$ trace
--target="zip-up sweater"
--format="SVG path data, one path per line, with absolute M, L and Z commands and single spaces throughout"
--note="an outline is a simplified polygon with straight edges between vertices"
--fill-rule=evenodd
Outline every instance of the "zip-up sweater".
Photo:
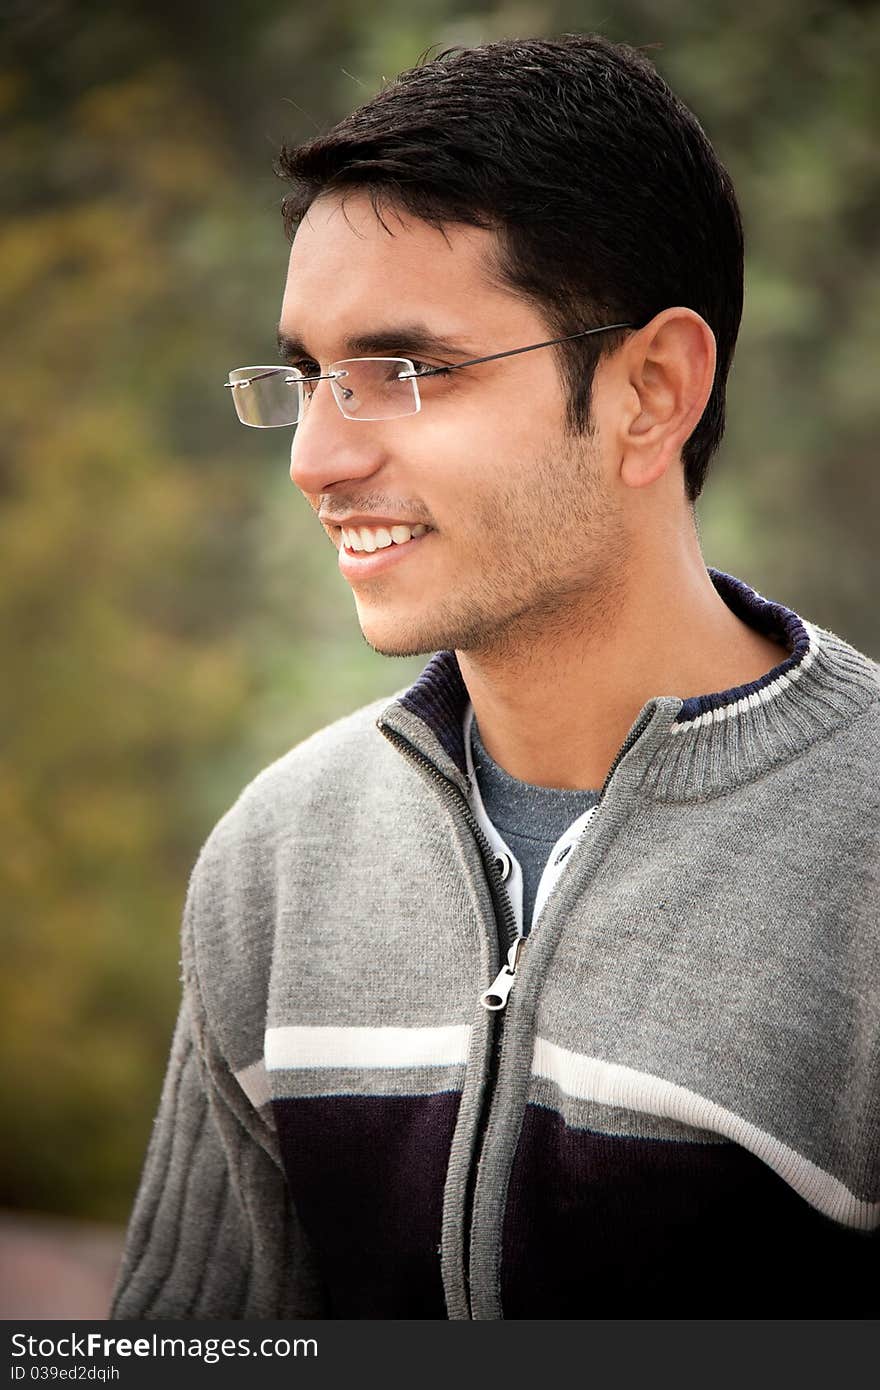
M 752 626 L 780 639 L 789 655 L 752 685 L 684 700 L 660 693 L 642 708 L 585 823 L 554 872 L 530 935 L 517 953 L 517 921 L 488 838 L 474 813 L 464 733 L 471 705 L 454 652 L 437 653 L 413 685 L 319 731 L 262 772 L 212 831 L 192 872 L 184 915 L 182 1004 L 160 1107 L 132 1220 L 112 1315 L 127 1318 L 875 1317 L 880 1244 L 880 689 L 877 666 L 846 643 L 724 574 L 709 572 L 726 604 Z M 495 979 L 506 1005 L 490 1010 L 480 1001 Z

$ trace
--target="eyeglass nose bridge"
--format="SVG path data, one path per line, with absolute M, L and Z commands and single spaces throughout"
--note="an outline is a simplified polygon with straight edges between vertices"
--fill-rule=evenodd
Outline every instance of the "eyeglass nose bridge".
M 311 388 L 306 393 L 310 399 L 313 388 L 310 384 L 325 380 L 331 380 L 331 390 L 340 411 L 347 419 L 352 419 L 342 408 L 342 400 L 350 401 L 356 393 L 354 389 L 334 384 L 351 375 L 350 370 L 341 366 L 337 369 L 332 363 L 327 373 L 306 377 L 298 378 L 301 385 Z M 398 381 L 413 381 L 413 392 L 416 403 L 416 411 L 420 408 L 420 400 L 415 383 L 417 376 L 409 359 L 362 358 L 356 360 L 365 362 L 393 360 L 398 361 L 407 369 L 396 374 Z M 379 416 L 366 418 L 395 418 Z
M 334 370 L 332 366 L 327 373 L 311 376 L 304 376 L 289 378 L 290 383 L 297 382 L 308 388 L 306 392 L 307 397 L 311 399 L 315 383 L 324 380 L 329 380 L 332 384 L 351 374 L 346 369 Z M 354 393 L 351 388 L 341 387 L 339 389 L 346 399 L 350 399 Z M 333 390 L 334 398 L 337 392 Z M 340 405 L 337 398 L 337 405 Z

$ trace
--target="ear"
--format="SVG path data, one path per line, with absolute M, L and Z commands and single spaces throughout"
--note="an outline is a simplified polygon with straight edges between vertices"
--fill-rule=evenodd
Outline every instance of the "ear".
M 714 379 L 716 356 L 715 337 L 705 320 L 694 311 L 681 306 L 662 311 L 626 344 L 620 356 L 620 369 L 625 372 L 625 408 L 620 419 L 620 480 L 628 487 L 641 488 L 655 481 L 680 459 L 682 447 L 698 423 L 710 396 Z

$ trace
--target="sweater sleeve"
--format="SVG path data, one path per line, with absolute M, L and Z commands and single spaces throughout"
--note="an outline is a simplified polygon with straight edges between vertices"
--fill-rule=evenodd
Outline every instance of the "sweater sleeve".
M 276 1137 L 268 1119 L 248 1103 L 211 1033 L 201 998 L 186 916 L 184 926 L 184 989 L 161 1099 L 128 1231 L 109 1316 L 118 1319 L 278 1319 L 328 1316 L 315 1262 L 291 1200 L 278 1155 Z

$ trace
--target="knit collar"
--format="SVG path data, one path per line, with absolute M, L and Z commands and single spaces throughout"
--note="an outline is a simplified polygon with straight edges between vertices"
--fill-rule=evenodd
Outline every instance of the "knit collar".
M 659 696 L 644 705 L 625 743 L 651 726 L 653 736 L 643 741 L 651 749 L 643 770 L 654 795 L 666 799 L 684 799 L 716 793 L 747 780 L 792 757 L 880 699 L 877 665 L 834 635 L 812 625 L 782 605 L 766 599 L 741 580 L 711 568 L 707 571 L 719 595 L 733 612 L 754 629 L 783 643 L 788 656 L 758 680 L 736 687 L 689 698 Z M 412 686 L 384 710 L 377 723 L 382 733 L 399 734 L 434 761 L 439 770 L 466 790 L 468 777 L 463 725 L 471 701 L 454 651 L 442 651 L 433 656 Z

